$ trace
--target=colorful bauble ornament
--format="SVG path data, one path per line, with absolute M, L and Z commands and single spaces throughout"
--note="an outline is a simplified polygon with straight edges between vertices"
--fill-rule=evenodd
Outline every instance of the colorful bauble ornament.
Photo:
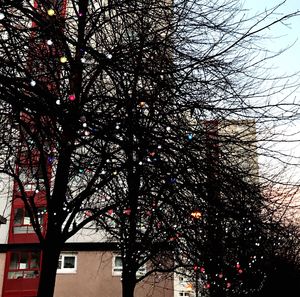
M 67 61 L 67 57 L 63 56 L 60 58 L 60 62 L 62 63 L 66 63 Z
M 74 101 L 75 99 L 75 94 L 71 94 L 70 96 L 69 94 L 69 99 L 70 101 Z
M 53 9 L 49 9 L 47 12 L 49 16 L 54 16 L 55 15 L 55 11 Z

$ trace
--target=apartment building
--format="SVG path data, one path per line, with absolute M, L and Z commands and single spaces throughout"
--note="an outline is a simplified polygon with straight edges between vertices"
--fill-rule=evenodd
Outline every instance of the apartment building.
M 97 297 L 100 293 L 108 297 L 121 296 L 121 287 L 122 261 L 115 243 L 109 241 L 102 235 L 96 232 L 91 228 L 87 228 L 69 240 L 61 253 L 57 270 L 55 297 L 74 296 Z M 7 220 L 5 224 L 0 224 L 0 286 L 2 297 L 32 297 L 36 296 L 39 278 L 41 254 L 38 245 L 38 241 L 28 216 L 21 201 L 17 198 L 18 192 L 12 180 L 5 179 L 5 185 L 2 189 L 0 199 L 0 211 Z M 136 290 L 136 296 L 140 297 L 147 296 L 166 296 L 173 297 L 173 286 L 172 279 L 161 277 L 161 279 L 150 277 L 140 283 Z M 41 221 L 46 229 L 47 216 L 43 209 L 43 202 L 41 198 Z M 142 275 L 147 271 L 146 265 L 137 272 Z M 40 191 L 38 198 L 43 197 L 43 191 Z

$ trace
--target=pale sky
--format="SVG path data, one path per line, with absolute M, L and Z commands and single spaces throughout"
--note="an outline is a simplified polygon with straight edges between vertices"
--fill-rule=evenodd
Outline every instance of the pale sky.
M 270 62 L 270 67 L 272 67 L 272 73 L 285 74 L 290 74 L 298 72 L 297 78 L 299 79 L 299 89 L 292 94 L 289 101 L 293 100 L 300 105 L 300 15 L 290 19 L 283 24 L 278 24 L 267 30 L 266 34 L 273 36 L 273 39 L 267 39 L 262 42 L 264 47 L 272 51 L 277 51 L 295 43 L 292 47 L 275 59 Z M 287 171 L 286 175 L 292 174 L 293 180 L 300 183 L 300 113 L 299 114 L 299 119 L 287 128 L 284 137 L 293 141 L 294 142 L 286 142 L 284 141 L 277 143 L 277 149 L 287 154 L 295 156 L 296 157 L 290 160 L 294 163 L 294 166 L 290 166 Z M 283 2 L 278 0 L 243 0 L 245 4 L 244 7 L 249 9 L 249 15 L 262 12 L 266 9 L 269 9 Z M 274 20 L 279 18 L 282 15 L 291 13 L 295 11 L 300 11 L 300 0 L 286 0 L 278 10 L 278 15 L 274 15 Z M 295 134 L 292 136 L 288 136 L 288 134 Z
M 286 25 L 278 24 L 271 28 L 268 34 L 270 34 L 277 38 L 265 42 L 267 48 L 271 50 L 281 49 L 285 47 L 294 43 L 293 47 L 276 59 L 273 66 L 276 66 L 280 72 L 282 71 L 287 73 L 300 71 L 300 15 L 286 21 Z M 249 8 L 250 13 L 263 12 L 265 9 L 269 9 L 283 2 L 278 0 L 244 0 L 245 8 Z M 291 13 L 295 11 L 300 11 L 300 0 L 286 0 L 278 10 L 278 13 L 285 14 Z M 278 16 L 274 16 L 274 19 L 279 18 L 280 14 Z

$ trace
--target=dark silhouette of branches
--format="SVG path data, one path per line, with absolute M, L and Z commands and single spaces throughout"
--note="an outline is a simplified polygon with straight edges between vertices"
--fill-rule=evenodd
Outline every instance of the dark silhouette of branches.
M 292 120 L 298 104 L 284 102 L 269 102 L 269 95 L 294 88 L 296 84 L 265 74 L 264 63 L 273 57 L 256 43 L 264 32 L 274 25 L 297 15 L 297 12 L 267 21 L 280 6 L 248 18 L 242 15 L 242 8 L 234 1 L 155 1 L 149 0 L 127 1 L 89 1 L 81 0 L 59 1 L 25 1 L 1 1 L 0 53 L 1 147 L 0 171 L 14 178 L 16 194 L 13 199 L 21 199 L 30 216 L 32 225 L 38 237 L 43 254 L 38 296 L 49 297 L 53 295 L 58 258 L 65 241 L 81 230 L 92 226 L 118 244 L 123 263 L 122 284 L 124 297 L 132 297 L 137 283 L 152 273 L 172 272 L 180 267 L 193 272 L 204 266 L 203 279 L 212 296 L 227 296 L 228 292 L 244 293 L 260 287 L 264 277 L 260 264 L 269 243 L 279 224 L 270 224 L 270 200 L 265 199 L 263 192 L 257 159 L 259 152 L 270 156 L 272 151 L 260 145 L 256 138 L 256 128 L 280 119 Z M 47 215 L 47 227 L 40 225 L 40 215 Z M 147 263 L 146 275 L 138 275 L 139 269 Z M 40 205 L 46 208 L 41 214 Z

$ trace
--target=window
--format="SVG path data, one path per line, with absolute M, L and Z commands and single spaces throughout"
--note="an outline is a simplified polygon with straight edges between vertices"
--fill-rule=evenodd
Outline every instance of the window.
M 14 235 L 15 234 L 34 233 L 34 230 L 30 220 L 30 217 L 27 210 L 24 209 L 26 208 L 15 208 L 14 210 L 13 231 Z M 44 218 L 44 214 L 46 213 L 46 209 L 42 207 L 38 208 L 38 212 L 37 212 L 39 223 L 41 227 L 41 229 L 43 228 Z
M 117 276 L 118 275 L 119 277 L 122 273 L 122 269 L 123 263 L 122 265 L 122 260 L 121 256 L 116 255 L 116 256 L 113 257 L 113 272 L 112 274 Z
M 191 297 L 191 293 L 189 292 L 181 291 L 180 293 L 179 291 L 179 296 L 182 297 Z
M 23 252 L 12 252 L 9 254 L 10 258 L 10 261 L 8 275 L 8 279 L 32 278 L 35 278 L 39 276 L 40 256 L 40 252 L 25 252 L 21 251 Z
M 137 276 L 140 276 L 145 274 L 146 272 L 146 265 L 144 264 L 143 266 L 139 268 L 137 272 Z
M 58 264 L 57 273 L 76 273 L 77 269 L 77 254 L 75 253 L 71 253 L 71 252 L 69 253 L 63 253 L 59 256 L 59 260 Z
M 120 255 L 115 255 L 113 256 L 112 271 L 112 275 L 115 276 L 121 276 L 122 274 L 123 267 L 122 258 Z M 146 272 L 146 265 L 141 266 L 137 272 L 137 276 L 140 275 L 144 275 Z

